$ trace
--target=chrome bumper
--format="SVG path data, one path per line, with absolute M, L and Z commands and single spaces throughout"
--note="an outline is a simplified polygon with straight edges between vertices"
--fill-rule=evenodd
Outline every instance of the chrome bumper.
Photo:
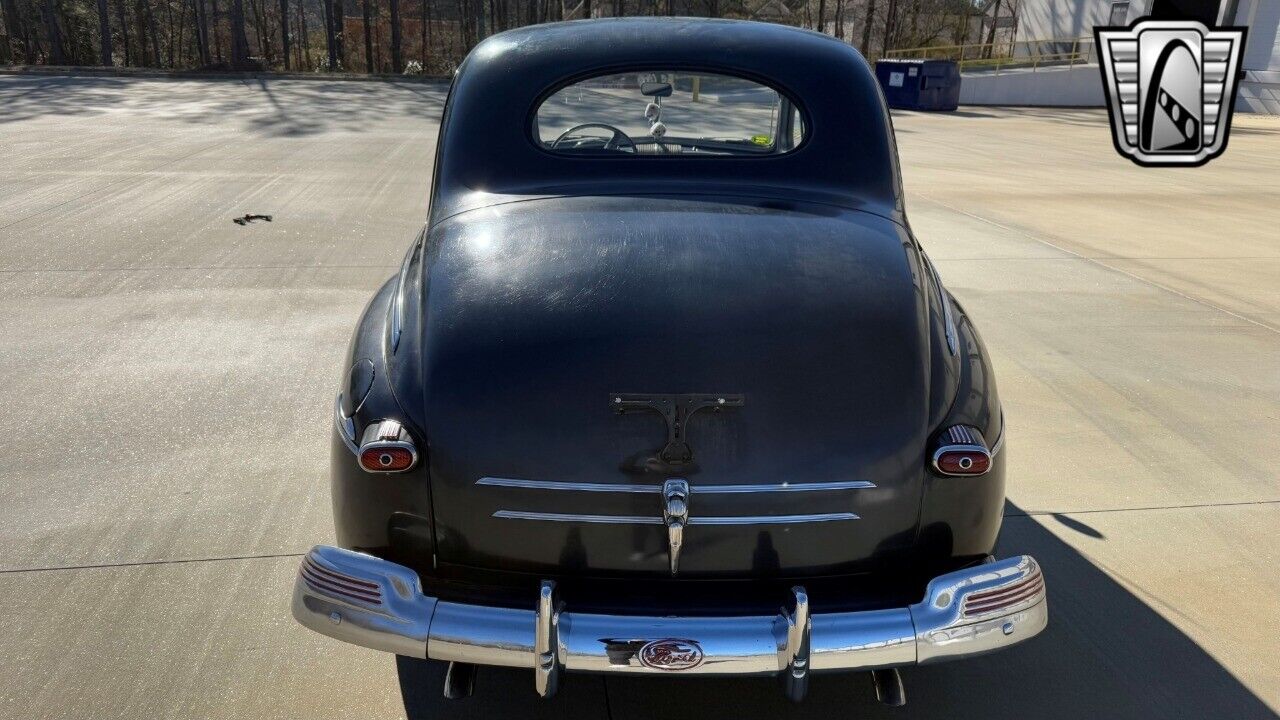
M 1048 623 L 1045 584 L 1038 564 L 1029 556 L 1014 557 L 939 576 L 928 583 L 924 600 L 906 607 L 864 612 L 810 614 L 807 592 L 796 586 L 788 603 L 775 616 L 657 617 L 576 613 L 559 599 L 553 582 L 544 582 L 535 608 L 512 609 L 447 602 L 425 595 L 415 571 L 372 556 L 328 546 L 315 546 L 304 559 L 295 586 L 291 612 L 300 623 L 323 634 L 362 646 L 418 658 L 534 669 L 536 690 L 544 696 L 553 693 L 563 671 L 642 674 L 783 675 L 789 696 L 802 697 L 809 672 L 869 670 L 961 658 L 997 650 L 1030 639 Z

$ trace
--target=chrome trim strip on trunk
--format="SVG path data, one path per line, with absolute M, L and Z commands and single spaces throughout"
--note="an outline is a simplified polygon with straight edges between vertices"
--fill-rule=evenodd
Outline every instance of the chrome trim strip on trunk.
M 860 519 L 858 515 L 848 512 L 785 515 L 733 516 L 697 516 L 689 518 L 689 525 L 750 525 L 773 524 L 791 524 L 821 522 L 856 520 Z
M 859 480 L 839 481 L 804 483 L 786 483 L 763 485 L 739 484 L 732 485 L 692 486 L 690 491 L 695 494 L 735 494 L 765 492 L 809 492 L 832 491 L 875 488 L 875 484 L 869 481 Z
M 513 478 L 482 477 L 477 481 L 475 485 L 487 486 L 545 490 L 593 492 L 644 493 L 661 493 L 661 485 L 652 484 L 638 485 L 631 485 L 600 483 L 583 483 L 563 481 L 532 480 Z
M 658 494 L 662 492 L 662 484 L 629 485 L 625 484 L 522 479 L 514 478 L 481 477 L 475 485 L 498 487 L 561 491 L 636 493 L 647 493 Z M 690 486 L 691 494 L 735 494 L 773 492 L 817 492 L 875 488 L 874 482 L 862 480 L 804 483 L 744 484 Z
M 493 513 L 493 518 L 563 522 L 618 524 L 646 524 L 663 525 L 663 519 L 658 516 L 626 516 L 556 513 L 523 511 L 499 510 Z
M 690 525 L 743 525 L 788 524 L 856 520 L 861 519 L 858 515 L 848 512 L 784 515 L 724 516 L 692 516 L 686 521 Z M 645 524 L 664 525 L 664 518 L 657 516 L 629 516 L 561 513 L 503 510 L 499 510 L 492 514 L 492 518 L 561 522 L 612 524 Z

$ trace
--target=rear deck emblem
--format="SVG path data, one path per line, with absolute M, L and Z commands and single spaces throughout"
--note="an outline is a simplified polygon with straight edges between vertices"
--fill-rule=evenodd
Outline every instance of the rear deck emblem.
M 702 664 L 705 657 L 703 650 L 697 642 L 689 639 L 666 638 L 648 642 L 639 651 L 638 660 L 645 667 L 656 670 L 667 671 L 681 671 L 695 668 Z
M 1164 21 L 1142 20 L 1129 27 L 1098 27 L 1095 31 L 1114 144 L 1119 152 L 1141 166 L 1194 166 L 1203 164 L 1225 151 L 1240 73 L 1240 58 L 1245 42 L 1246 28 L 1208 28 L 1197 21 Z

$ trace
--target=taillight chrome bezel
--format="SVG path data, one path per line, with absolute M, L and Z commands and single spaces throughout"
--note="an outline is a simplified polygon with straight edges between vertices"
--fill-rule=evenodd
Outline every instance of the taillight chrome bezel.
M 361 468 L 367 472 L 382 474 L 390 474 L 407 472 L 415 467 L 418 461 L 418 453 L 410 435 L 399 421 L 385 419 L 367 426 L 357 453 L 357 461 Z M 366 461 L 367 456 L 394 459 L 394 451 L 407 451 L 410 456 L 409 464 L 402 466 L 391 467 L 390 462 Z M 379 455 L 375 455 L 380 451 L 389 451 Z
M 982 434 L 978 429 L 965 425 L 954 425 L 943 431 L 938 439 L 937 446 L 932 456 L 931 464 L 934 472 L 940 475 L 950 477 L 979 477 L 989 472 L 993 462 L 993 455 Z M 965 457 L 960 461 L 967 460 L 971 461 L 969 467 L 962 467 L 959 471 L 945 469 L 942 461 L 948 454 L 959 454 L 967 456 L 980 456 L 981 462 L 975 462 L 973 457 Z

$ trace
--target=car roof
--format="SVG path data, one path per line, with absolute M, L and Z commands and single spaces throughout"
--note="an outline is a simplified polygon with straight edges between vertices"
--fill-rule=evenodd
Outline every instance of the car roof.
M 431 223 L 473 209 L 525 199 L 570 195 L 668 194 L 734 196 L 813 202 L 865 210 L 897 219 L 902 215 L 899 172 L 890 119 L 879 86 L 863 57 L 845 42 L 814 32 L 768 23 L 690 18 L 611 18 L 530 26 L 493 35 L 476 46 L 458 70 L 443 117 L 432 194 Z M 621 156 L 571 156 L 548 152 L 533 141 L 533 115 L 542 99 L 569 82 L 600 74 L 663 69 L 715 72 L 754 79 L 784 92 L 801 106 L 807 134 L 803 143 L 790 153 L 755 157 Z

